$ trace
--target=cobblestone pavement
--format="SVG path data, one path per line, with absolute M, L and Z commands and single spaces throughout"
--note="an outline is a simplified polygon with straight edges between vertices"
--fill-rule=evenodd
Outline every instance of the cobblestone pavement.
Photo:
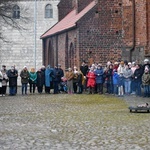
M 24 96 L 19 94 L 16 96 L 12 96 L 0 97 L 0 150 L 149 150 L 150 148 L 150 113 L 130 113 L 127 106 L 148 102 L 150 103 L 150 99 L 146 99 L 130 96 L 122 98 L 118 98 L 108 95 L 104 95 L 100 96 L 96 94 L 94 95 L 89 95 L 85 94 L 79 95 L 57 94 L 59 95 L 48 94 L 50 95 L 43 94 L 39 95 L 39 94 Z

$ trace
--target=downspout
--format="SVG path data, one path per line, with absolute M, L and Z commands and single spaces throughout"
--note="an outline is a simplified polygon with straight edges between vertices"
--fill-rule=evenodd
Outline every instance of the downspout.
M 130 51 L 130 57 L 129 55 L 130 58 L 129 59 L 132 63 L 132 54 L 135 49 L 135 34 L 136 28 L 135 27 L 136 23 L 136 19 L 135 12 L 136 11 L 135 8 L 135 0 L 132 0 L 133 4 L 132 5 L 132 34 L 133 36 L 132 41 L 133 39 L 132 43 L 133 43 L 132 47 Z

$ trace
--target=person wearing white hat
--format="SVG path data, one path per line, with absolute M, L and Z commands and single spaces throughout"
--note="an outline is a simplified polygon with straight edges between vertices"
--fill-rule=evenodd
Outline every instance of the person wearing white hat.
M 144 59 L 144 62 L 147 63 L 149 62 L 149 59 L 145 58 L 147 59 Z
M 150 63 L 148 58 L 147 58 L 145 59 L 144 59 L 143 72 L 144 74 L 145 67 L 148 67 L 150 71 Z
M 28 70 L 26 66 L 24 66 L 23 69 L 20 74 L 22 87 L 22 95 L 26 94 L 27 96 L 27 86 L 29 79 L 29 74 Z

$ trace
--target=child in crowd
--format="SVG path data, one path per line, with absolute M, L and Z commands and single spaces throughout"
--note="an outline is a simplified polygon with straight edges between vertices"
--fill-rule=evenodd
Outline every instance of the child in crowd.
M 65 77 L 61 77 L 61 83 L 60 81 L 59 91 L 62 93 L 63 92 L 67 93 L 68 88 L 67 87 L 67 79 Z
M 113 83 L 114 91 L 114 95 L 118 95 L 118 86 L 119 76 L 116 69 L 114 69 L 113 72 Z

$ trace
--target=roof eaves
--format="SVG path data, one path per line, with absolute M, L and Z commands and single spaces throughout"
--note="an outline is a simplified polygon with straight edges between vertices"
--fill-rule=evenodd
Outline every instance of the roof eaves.
M 46 33 L 50 31 L 53 27 L 57 26 L 57 24 L 59 24 L 62 20 L 63 22 L 63 18 L 60 22 L 58 22 L 52 27 L 43 34 L 41 35 L 40 39 L 42 39 L 53 36 L 57 34 L 59 34 L 69 30 L 77 26 L 77 24 L 88 12 L 93 8 L 96 6 L 96 2 L 93 7 L 89 9 L 90 10 L 84 13 L 86 14 L 83 13 L 85 12 L 82 11 L 75 16 L 75 20 L 76 20 L 70 27 L 63 29 L 59 31 L 57 31 L 48 35 L 45 35 Z M 72 10 L 73 11 L 69 13 L 73 13 L 72 12 L 74 13 L 75 10 L 76 9 Z M 92 4 L 94 2 L 93 0 Z M 70 19 L 69 17 L 68 19 Z
M 50 30 L 56 25 L 60 22 L 57 22 L 57 23 L 53 25 L 53 26 L 43 33 L 40 37 L 40 39 L 43 39 L 45 37 L 41 37 L 48 32 Z
M 96 7 L 96 5 L 93 7 L 87 12 L 76 21 L 76 25 L 86 14 L 94 8 Z
M 42 37 L 40 39 L 48 38 L 53 36 L 58 35 L 71 30 L 75 29 L 77 26 L 76 24 L 75 26 L 65 29 L 61 31 L 59 31 L 53 34 Z

